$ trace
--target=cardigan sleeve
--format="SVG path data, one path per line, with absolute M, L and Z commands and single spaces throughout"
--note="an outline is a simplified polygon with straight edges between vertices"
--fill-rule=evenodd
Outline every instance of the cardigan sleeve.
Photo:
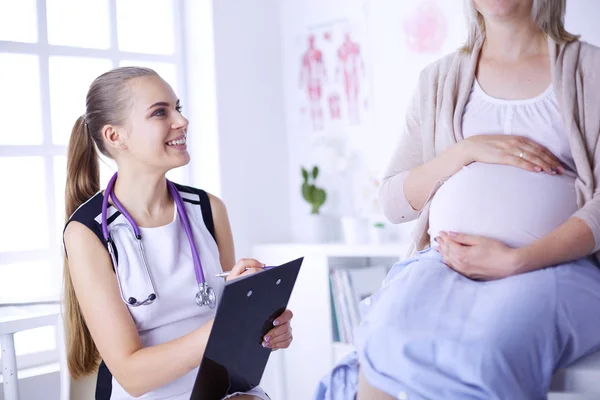
M 421 135 L 420 112 L 419 108 L 421 92 L 421 88 L 423 80 L 421 78 L 420 83 L 413 95 L 410 105 L 405 118 L 405 125 L 400 140 L 386 169 L 379 191 L 379 198 L 383 213 L 388 220 L 393 223 L 399 223 L 411 221 L 418 217 L 419 212 L 412 207 L 408 201 L 404 193 L 404 180 L 409 170 L 423 164 L 423 147 Z
M 585 205 L 577 211 L 573 216 L 581 219 L 588 225 L 592 232 L 594 237 L 594 246 L 593 253 L 596 253 L 600 251 L 600 197 L 597 193 L 592 199 L 585 203 Z
M 600 149 L 597 145 L 591 160 L 591 164 L 594 184 L 594 189 L 592 197 L 584 201 L 583 206 L 576 211 L 573 216 L 583 220 L 588 226 L 593 233 L 594 241 L 594 247 L 593 252 L 597 255 L 600 261 L 600 184 Z M 600 136 L 600 124 L 596 123 L 597 132 L 596 136 Z
M 600 258 L 600 214 L 600 145 L 599 141 L 600 135 L 600 93 L 597 89 L 600 85 L 600 70 L 598 66 L 600 62 L 600 48 L 582 42 L 579 57 L 579 72 L 576 76 L 572 90 L 576 90 L 578 110 L 577 121 L 584 140 L 585 150 L 575 155 L 589 162 L 591 169 L 591 177 L 586 178 L 586 186 L 591 188 L 584 197 L 583 206 L 573 215 L 587 223 L 593 233 L 595 243 L 593 252 Z
M 583 205 L 573 216 L 581 219 L 588 225 L 592 232 L 594 237 L 594 246 L 593 253 L 596 253 L 600 261 L 600 171 L 600 147 L 598 141 L 600 137 L 600 119 L 598 112 L 588 115 L 594 115 L 595 121 L 586 121 L 585 125 L 586 133 L 594 129 L 594 150 L 590 159 L 593 179 L 593 186 L 594 188 L 592 196 L 584 201 Z M 589 141 L 590 137 L 587 142 L 588 147 L 592 147 Z M 598 96 L 598 105 L 600 105 L 600 96 Z

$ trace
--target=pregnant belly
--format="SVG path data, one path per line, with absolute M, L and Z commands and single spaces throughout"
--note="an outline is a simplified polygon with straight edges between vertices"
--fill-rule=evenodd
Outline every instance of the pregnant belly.
M 452 231 L 488 237 L 499 240 L 512 247 L 523 247 L 544 236 L 566 221 L 577 209 L 573 175 L 551 175 L 544 173 L 535 173 L 511 166 L 475 163 L 463 168 L 442 185 L 432 199 L 429 220 L 429 233 L 433 241 L 440 231 Z

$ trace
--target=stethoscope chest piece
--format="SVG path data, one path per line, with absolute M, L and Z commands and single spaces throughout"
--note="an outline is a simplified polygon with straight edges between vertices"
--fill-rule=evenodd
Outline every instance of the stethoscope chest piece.
M 198 291 L 195 298 L 197 305 L 201 307 L 203 306 L 207 306 L 213 310 L 216 306 L 216 295 L 214 291 L 206 282 L 203 282 L 198 285 Z

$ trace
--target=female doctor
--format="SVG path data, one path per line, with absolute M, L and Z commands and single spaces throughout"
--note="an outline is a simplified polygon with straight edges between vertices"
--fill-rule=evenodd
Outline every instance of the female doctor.
M 151 69 L 126 67 L 112 70 L 100 76 L 92 84 L 86 97 L 86 113 L 75 122 L 69 142 L 66 193 L 66 213 L 69 217 L 64 232 L 66 263 L 64 271 L 64 294 L 68 366 L 73 379 L 80 378 L 97 370 L 96 399 L 189 399 L 212 325 L 216 302 L 222 292 L 224 281 L 215 274 L 231 269 L 228 280 L 259 271 L 265 266 L 254 259 L 243 259 L 235 263 L 232 235 L 225 206 L 221 200 L 200 190 L 170 183 L 165 176 L 167 171 L 187 164 L 191 159 L 186 147 L 188 121 L 181 115 L 181 105 L 171 87 Z M 273 329 L 264 336 L 263 346 L 273 349 L 287 348 L 292 340 L 290 321 L 292 313 L 287 309 L 275 320 Z M 119 169 L 103 192 L 99 185 L 99 160 L 97 151 L 115 160 Z M 237 399 L 269 399 L 258 386 L 249 392 L 231 395 Z

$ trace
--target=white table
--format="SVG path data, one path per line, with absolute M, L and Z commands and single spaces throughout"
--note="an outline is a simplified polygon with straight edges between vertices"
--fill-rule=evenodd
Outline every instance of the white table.
M 14 343 L 14 334 L 18 332 L 41 327 L 55 325 L 59 314 L 59 305 L 26 305 L 22 306 L 0 306 L 0 345 L 2 353 L 1 358 L 1 363 L 3 379 L 4 400 L 19 400 L 18 377 L 18 373 L 15 348 Z

